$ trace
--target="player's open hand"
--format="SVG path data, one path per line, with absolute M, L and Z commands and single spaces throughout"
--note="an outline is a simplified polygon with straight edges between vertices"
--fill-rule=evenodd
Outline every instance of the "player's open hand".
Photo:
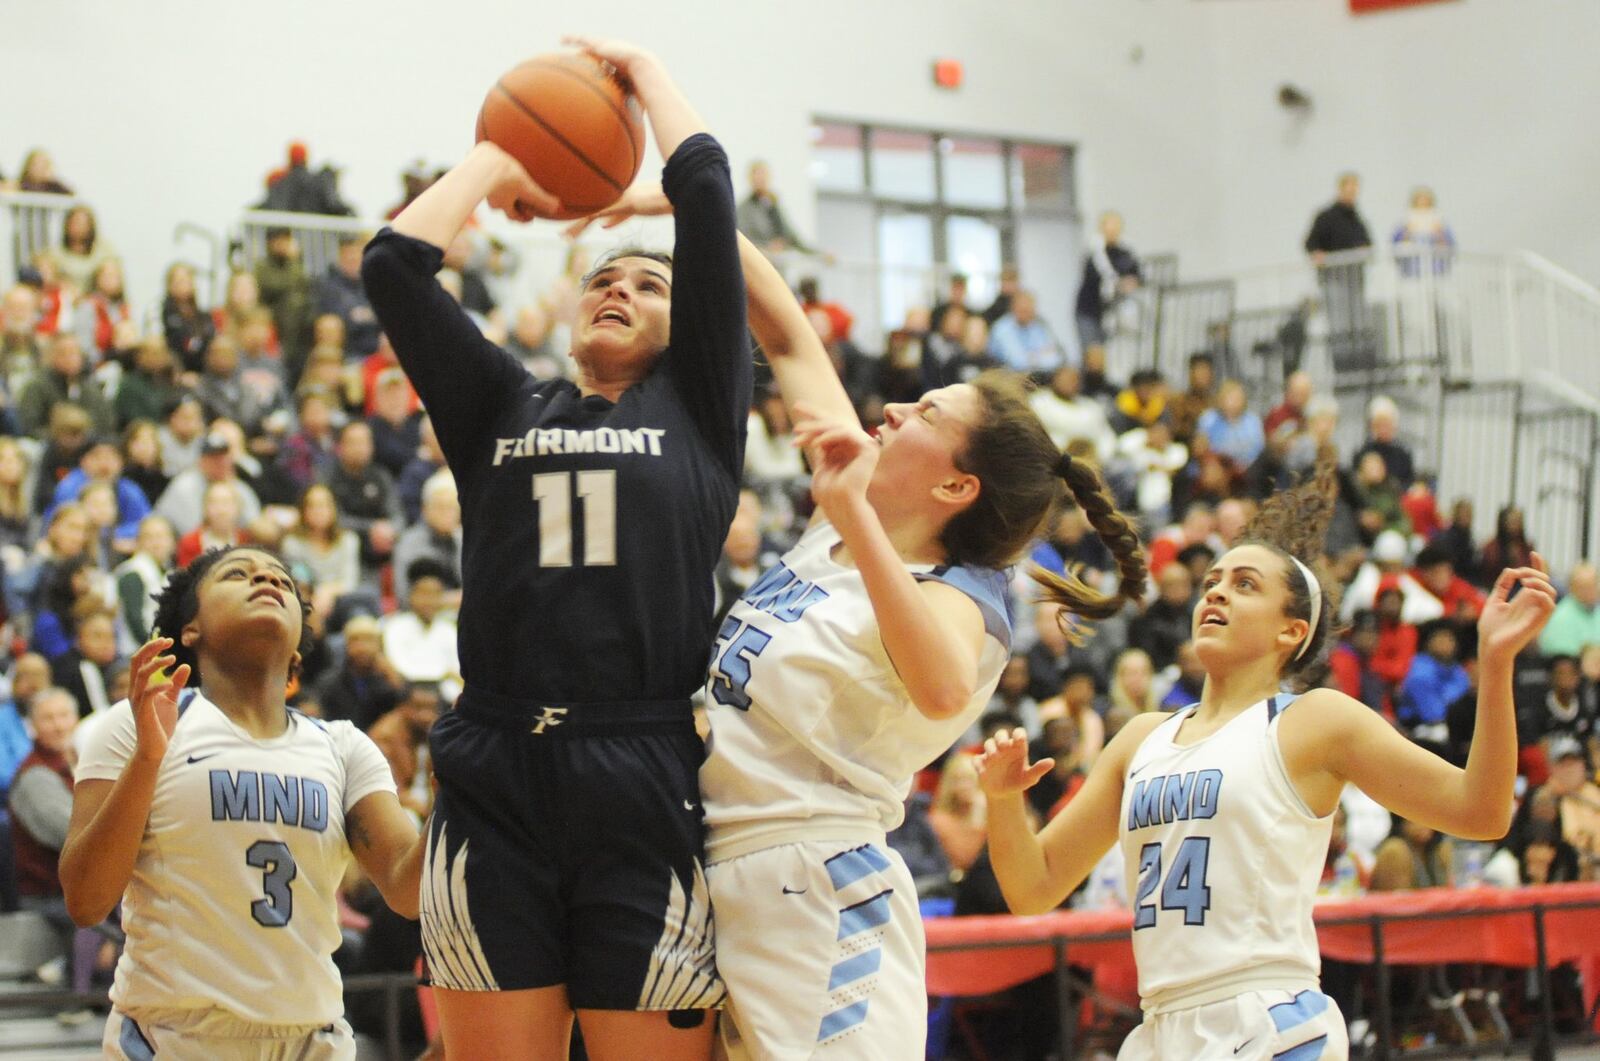
M 1030 788 L 1055 767 L 1054 758 L 1044 758 L 1032 764 L 1028 764 L 1028 742 L 1025 729 L 1019 727 L 1009 732 L 1001 730 L 987 740 L 974 763 L 980 786 L 987 796 L 994 797 L 1020 794 Z
M 556 196 L 540 187 L 516 158 L 493 142 L 485 140 L 476 145 L 474 152 L 480 153 L 492 160 L 490 183 L 484 195 L 492 209 L 498 210 L 514 221 L 525 222 L 544 217 L 553 217 L 561 212 L 561 205 Z
M 174 643 L 170 638 L 155 637 L 139 648 L 131 659 L 129 698 L 136 726 L 136 756 L 158 763 L 164 757 L 178 718 L 177 702 L 189 679 L 191 670 L 188 664 L 179 665 L 169 679 L 162 673 L 175 663 L 175 657 L 165 653 Z
M 563 230 L 563 235 L 570 240 L 578 239 L 594 222 L 600 222 L 603 229 L 612 229 L 634 217 L 667 215 L 673 212 L 672 204 L 667 198 L 659 182 L 646 182 L 629 187 L 618 200 L 609 207 L 573 222 Z
M 855 420 L 827 415 L 805 403 L 795 403 L 794 444 L 804 449 L 813 465 L 812 495 L 837 523 L 839 506 L 864 499 L 880 454 L 880 446 Z
M 1556 592 L 1549 581 L 1545 562 L 1538 553 L 1532 553 L 1530 567 L 1506 568 L 1498 577 L 1479 618 L 1480 655 L 1508 663 L 1539 634 L 1556 605 Z M 1511 598 L 1512 590 L 1519 582 L 1522 589 Z

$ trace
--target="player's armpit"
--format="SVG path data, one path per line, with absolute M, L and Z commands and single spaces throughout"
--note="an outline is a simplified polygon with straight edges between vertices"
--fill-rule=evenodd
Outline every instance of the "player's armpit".
M 347 812 L 345 820 L 346 835 L 352 853 L 362 869 L 378 888 L 387 903 L 396 913 L 413 920 L 418 917 L 421 868 L 426 833 L 419 833 L 393 792 L 375 792 L 366 796 Z

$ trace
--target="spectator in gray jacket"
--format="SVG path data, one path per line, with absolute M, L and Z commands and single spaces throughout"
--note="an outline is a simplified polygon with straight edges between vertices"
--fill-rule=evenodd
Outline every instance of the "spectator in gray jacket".
M 757 160 L 749 168 L 750 194 L 737 208 L 737 228 L 754 244 L 768 254 L 780 253 L 791 249 L 811 254 L 812 250 L 791 227 L 771 189 L 770 170 L 766 162 Z
M 261 503 L 253 489 L 236 475 L 234 449 L 226 435 L 214 431 L 203 438 L 197 463 L 174 476 L 155 507 L 156 514 L 166 517 L 180 537 L 196 529 L 201 523 L 205 490 L 209 484 L 216 482 L 231 482 L 239 496 L 240 504 L 239 521 L 241 526 L 248 526 L 261 514 Z

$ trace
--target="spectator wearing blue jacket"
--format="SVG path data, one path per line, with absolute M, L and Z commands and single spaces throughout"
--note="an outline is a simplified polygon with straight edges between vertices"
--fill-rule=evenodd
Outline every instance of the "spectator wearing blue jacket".
M 1396 718 L 1418 741 L 1442 742 L 1449 705 L 1471 690 L 1471 679 L 1465 667 L 1459 662 L 1457 633 L 1450 619 L 1440 619 L 1423 625 L 1418 632 L 1422 650 L 1414 657 L 1401 686 Z
M 1197 424 L 1197 431 L 1207 437 L 1212 451 L 1228 458 L 1241 471 L 1252 465 L 1261 454 L 1266 444 L 1263 424 L 1259 416 L 1247 408 L 1247 397 L 1243 385 L 1238 380 L 1227 380 L 1219 388 L 1216 406 L 1202 413 Z
M 56 508 L 64 503 L 76 501 L 91 482 L 106 482 L 112 486 L 117 502 L 118 513 L 114 536 L 115 540 L 132 542 L 136 538 L 139 524 L 151 511 L 150 503 L 144 493 L 133 481 L 122 476 L 123 460 L 116 441 L 108 437 L 95 437 L 80 456 L 78 467 L 64 476 L 56 486 L 45 517 L 47 522 Z
M 1077 358 L 1069 355 L 1046 322 L 1038 316 L 1036 299 L 1032 292 L 1020 291 L 1014 297 L 1010 311 L 995 322 L 990 331 L 989 348 L 991 355 L 1015 371 L 1036 375 L 1046 380 L 1064 363 L 1077 364 Z

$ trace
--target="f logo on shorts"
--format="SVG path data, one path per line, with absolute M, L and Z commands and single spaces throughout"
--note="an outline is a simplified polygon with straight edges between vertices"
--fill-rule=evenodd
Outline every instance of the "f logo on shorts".
M 531 731 L 535 735 L 543 734 L 547 727 L 559 725 L 564 721 L 563 717 L 569 709 L 565 708 L 546 707 L 541 708 L 542 715 L 536 722 Z

